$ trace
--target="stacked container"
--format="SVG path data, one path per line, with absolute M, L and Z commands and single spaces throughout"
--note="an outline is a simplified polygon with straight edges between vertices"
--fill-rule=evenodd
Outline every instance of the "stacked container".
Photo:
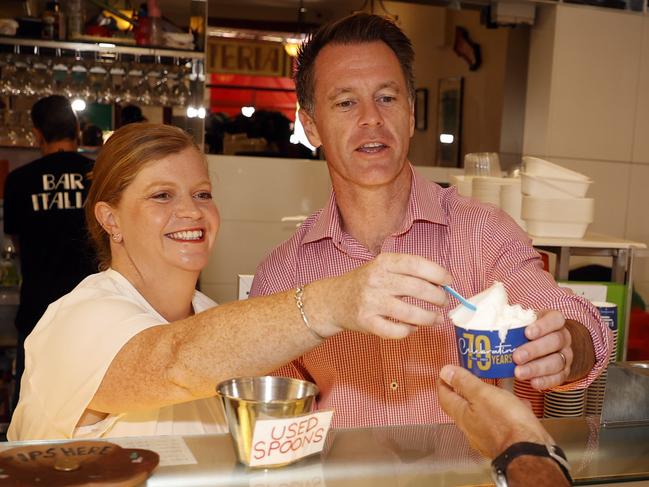
M 585 197 L 592 180 L 586 176 L 548 161 L 534 157 L 524 156 L 523 161 L 523 171 L 521 175 L 521 190 L 523 194 L 521 215 L 526 224 L 526 229 L 530 235 L 539 237 L 582 238 L 594 217 L 594 199 Z

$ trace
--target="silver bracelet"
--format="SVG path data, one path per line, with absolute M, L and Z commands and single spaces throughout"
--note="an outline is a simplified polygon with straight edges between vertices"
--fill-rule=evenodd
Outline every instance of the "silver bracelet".
M 304 290 L 304 286 L 297 286 L 295 293 L 295 298 L 296 304 L 306 328 L 316 337 L 320 340 L 325 340 L 326 338 L 322 336 L 316 331 L 312 327 L 309 322 L 305 313 L 303 301 L 302 301 Z

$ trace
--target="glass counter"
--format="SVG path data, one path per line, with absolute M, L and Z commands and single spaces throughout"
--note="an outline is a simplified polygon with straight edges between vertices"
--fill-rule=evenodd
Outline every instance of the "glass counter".
M 250 469 L 238 464 L 228 435 L 186 436 L 182 438 L 198 463 L 190 465 L 159 466 L 145 485 L 150 486 L 211 486 L 356 487 L 481 486 L 491 484 L 489 463 L 470 448 L 463 434 L 452 424 L 439 425 L 405 426 L 365 429 L 330 430 L 325 449 L 320 456 L 315 455 L 290 466 L 278 469 Z M 628 481 L 630 485 L 649 485 L 649 424 L 630 427 L 601 428 L 597 417 L 587 418 L 544 420 L 544 424 L 558 443 L 563 447 L 571 463 L 576 485 L 609 484 Z

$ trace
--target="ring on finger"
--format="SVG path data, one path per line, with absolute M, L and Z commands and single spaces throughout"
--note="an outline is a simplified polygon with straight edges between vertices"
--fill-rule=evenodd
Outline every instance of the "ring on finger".
M 558 354 L 562 360 L 563 361 L 563 365 L 562 369 L 565 369 L 567 365 L 567 360 L 564 354 L 560 351 L 559 350 Z

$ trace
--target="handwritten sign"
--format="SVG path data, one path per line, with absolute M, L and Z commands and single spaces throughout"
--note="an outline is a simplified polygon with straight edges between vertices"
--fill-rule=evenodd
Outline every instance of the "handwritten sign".
M 259 466 L 287 464 L 309 455 L 322 451 L 327 433 L 329 429 L 334 410 L 323 410 L 315 413 L 286 419 L 276 419 L 258 420 L 255 425 L 253 436 L 250 466 Z

